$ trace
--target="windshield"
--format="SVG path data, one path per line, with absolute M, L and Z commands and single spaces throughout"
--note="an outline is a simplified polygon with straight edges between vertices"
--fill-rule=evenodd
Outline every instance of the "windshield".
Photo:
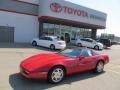
M 80 49 L 66 49 L 68 50 L 61 51 L 60 54 L 61 54 L 68 57 L 75 58 L 79 57 L 81 53 L 82 50 Z

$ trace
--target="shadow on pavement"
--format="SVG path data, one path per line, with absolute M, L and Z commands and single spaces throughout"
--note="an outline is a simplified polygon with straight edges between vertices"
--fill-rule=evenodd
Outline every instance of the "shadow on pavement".
M 11 48 L 24 49 L 31 49 L 29 48 L 34 49 L 46 51 L 54 52 L 61 51 L 59 50 L 52 50 L 48 48 L 37 46 L 32 46 L 31 44 L 23 43 L 0 43 L 0 48 Z
M 107 47 L 103 49 L 107 50 L 111 50 L 111 48 L 109 47 Z
M 49 48 L 38 46 L 36 46 L 32 48 L 34 48 L 40 50 L 52 52 L 59 52 L 61 50 L 52 50 Z
M 42 80 L 39 80 L 27 79 L 22 76 L 19 74 L 14 74 L 9 76 L 9 82 L 11 86 L 13 89 L 14 90 L 40 90 L 51 89 L 49 88 L 60 86 L 66 84 L 70 85 L 74 82 L 83 80 L 95 77 L 101 74 L 97 74 L 90 72 L 84 72 L 86 73 L 82 73 L 69 76 L 64 79 L 63 82 L 56 84 L 51 84 L 44 80 L 40 81 Z M 103 74 L 106 72 L 101 73 Z
M 33 47 L 29 44 L 23 43 L 0 43 L 0 48 L 31 48 Z

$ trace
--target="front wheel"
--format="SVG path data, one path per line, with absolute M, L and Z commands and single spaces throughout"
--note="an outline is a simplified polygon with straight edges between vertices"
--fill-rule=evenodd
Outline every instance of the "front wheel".
M 35 41 L 33 41 L 32 44 L 33 46 L 37 46 L 37 42 Z
M 104 62 L 103 61 L 99 61 L 96 66 L 95 71 L 96 72 L 98 73 L 102 73 L 104 69 Z
M 79 45 L 77 46 L 82 47 L 82 44 L 80 43 L 77 44 Z
M 61 82 L 63 79 L 65 75 L 65 72 L 63 68 L 61 67 L 55 67 L 51 70 L 50 71 L 48 75 L 48 81 L 51 83 L 55 83 L 53 84 Z

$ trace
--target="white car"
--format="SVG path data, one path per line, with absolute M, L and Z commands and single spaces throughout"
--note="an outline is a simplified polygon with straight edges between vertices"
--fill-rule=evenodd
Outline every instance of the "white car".
M 96 49 L 97 50 L 102 50 L 103 48 L 103 44 L 95 41 L 96 40 L 94 40 L 90 38 L 84 38 L 82 39 L 77 39 L 76 41 L 76 45 L 81 46 L 83 46 Z
M 38 38 L 40 39 L 37 38 L 32 40 L 31 44 L 34 46 L 38 46 L 36 45 L 40 46 L 47 47 L 53 50 L 56 49 L 65 49 L 66 48 L 66 44 L 65 41 L 60 40 L 60 39 L 55 36 L 46 36 L 42 37 Z

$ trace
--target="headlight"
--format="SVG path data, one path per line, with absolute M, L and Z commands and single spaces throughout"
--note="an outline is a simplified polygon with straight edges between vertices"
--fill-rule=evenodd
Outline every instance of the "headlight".
M 28 74 L 31 72 L 25 70 L 24 72 Z
M 22 68 L 20 68 L 20 72 L 25 74 L 29 74 L 30 72 L 26 70 L 25 70 Z

